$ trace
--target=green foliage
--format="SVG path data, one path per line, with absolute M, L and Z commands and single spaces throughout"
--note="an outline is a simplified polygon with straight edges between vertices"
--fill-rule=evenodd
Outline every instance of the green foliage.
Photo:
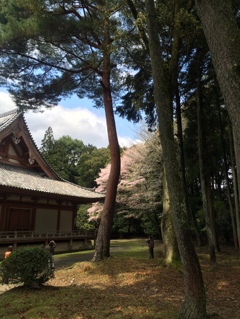
M 0 266 L 0 271 L 3 279 L 7 279 L 8 283 L 16 284 L 23 283 L 24 286 L 31 287 L 44 283 L 50 279 L 52 273 L 49 267 L 48 262 L 51 257 L 50 253 L 46 250 L 42 248 L 19 248 L 21 249 L 14 250 L 7 258 L 3 260 Z
M 217 200 L 219 201 L 214 201 L 214 207 L 216 215 L 216 222 L 218 231 L 218 235 L 221 241 L 223 241 L 227 243 L 232 239 L 232 225 L 230 213 L 229 209 L 226 207 L 226 203 L 223 201 Z
M 52 166 L 55 171 L 63 178 L 71 182 L 76 183 L 76 176 L 78 175 L 77 170 L 77 165 L 79 161 L 81 155 L 85 148 L 85 147 L 82 141 L 75 139 L 73 139 L 69 136 L 63 136 L 55 141 L 54 145 L 50 152 L 48 160 Z
M 138 123 L 143 117 L 150 128 L 156 123 L 157 119 L 153 94 L 153 87 L 148 45 L 144 40 L 144 32 L 146 25 L 144 1 L 135 1 L 133 5 L 137 15 L 132 17 L 128 6 L 122 6 L 120 11 L 114 14 L 118 1 L 94 1 L 90 4 L 84 1 L 0 0 L 0 41 L 1 49 L 0 82 L 4 80 L 10 85 L 19 106 L 37 109 L 41 105 L 49 106 L 57 102 L 60 98 L 75 94 L 80 97 L 86 96 L 95 100 L 97 106 L 102 106 L 102 86 L 101 78 L 104 47 L 103 22 L 106 16 L 111 16 L 110 22 L 111 44 L 108 48 L 111 54 L 111 87 L 114 93 L 115 112 L 121 116 Z M 196 75 L 201 68 L 201 80 L 202 102 L 204 110 L 204 131 L 207 146 L 204 150 L 207 161 L 207 172 L 214 188 L 214 198 L 227 202 L 222 149 L 219 126 L 218 104 L 220 104 L 223 121 L 223 131 L 227 134 L 227 117 L 216 81 L 209 51 L 196 11 L 188 1 L 176 2 L 167 0 L 155 2 L 158 10 L 158 24 L 161 43 L 162 58 L 164 62 L 164 69 L 173 83 L 178 82 L 178 91 L 184 104 L 183 114 L 185 169 L 191 207 L 194 215 L 201 207 L 201 186 L 199 180 L 199 164 L 197 142 L 197 86 Z M 136 175 L 141 176 L 144 180 L 140 187 L 132 184 L 130 188 L 124 187 L 118 192 L 117 212 L 114 227 L 122 232 L 143 230 L 149 232 L 154 230 L 161 213 L 161 198 L 162 192 L 161 177 L 162 163 L 161 154 L 153 147 L 146 151 L 141 165 L 134 167 L 128 179 L 130 185 Z M 44 138 L 41 151 L 48 162 L 61 177 L 85 187 L 96 187 L 95 181 L 101 168 L 105 167 L 109 160 L 109 149 L 97 149 L 91 145 L 85 146 L 78 141 L 65 137 L 55 141 L 50 127 Z M 77 223 L 88 227 L 85 213 L 80 210 Z M 221 234 L 227 220 L 226 215 L 222 214 L 217 223 Z M 239 23 L 239 1 L 233 0 L 233 8 Z M 229 161 L 228 139 L 224 136 L 228 163 Z M 172 104 L 175 108 L 175 91 L 173 87 Z M 177 3 L 180 9 L 176 12 L 174 7 Z M 176 43 L 177 55 L 173 50 Z M 229 162 L 227 170 L 232 170 Z M 204 229 L 204 220 L 200 224 Z M 174 68 L 174 56 L 176 64 Z
M 87 210 L 87 209 L 91 207 L 91 205 L 80 205 L 77 213 L 76 222 L 77 229 L 85 231 L 91 231 L 96 229 L 96 223 L 92 222 L 90 223 L 88 220 L 89 216 Z
M 232 239 L 232 226 L 230 212 L 226 205 L 225 201 L 218 200 L 214 200 L 214 209 L 216 224 L 219 241 L 225 243 L 229 243 Z M 206 235 L 204 213 L 202 209 L 201 209 L 197 212 L 196 219 L 200 230 L 201 230 L 202 234 Z
M 76 179 L 77 183 L 82 186 L 87 187 L 94 187 L 96 186 L 95 179 L 96 179 L 101 168 L 105 167 L 110 161 L 110 153 L 109 148 L 103 148 L 97 149 L 97 148 L 90 145 L 86 146 L 84 151 L 81 155 L 77 166 L 78 177 Z
M 134 210 L 130 208 L 127 212 L 118 213 L 114 216 L 114 220 L 113 229 L 112 231 L 113 237 L 122 238 L 130 238 L 134 236 L 139 236 L 144 235 L 144 229 L 141 224 L 141 218 L 136 217 L 138 212 L 140 211 L 136 212 Z M 117 204 L 116 210 L 119 208 Z
M 50 156 L 52 151 L 55 144 L 55 141 L 52 128 L 50 126 L 46 131 L 44 135 L 44 137 L 42 141 L 41 142 L 41 146 L 40 151 L 44 158 L 48 160 Z
M 81 155 L 85 148 L 85 146 L 81 140 L 73 139 L 69 136 L 63 136 L 56 141 L 53 136 L 53 132 L 51 128 L 47 128 L 49 129 L 45 133 L 44 138 L 42 141 L 40 150 L 43 156 L 46 160 L 57 173 L 63 178 L 71 182 L 76 183 L 76 176 L 78 175 L 77 170 L 77 166 Z
M 115 13 L 120 8 L 114 5 L 119 1 L 96 1 L 93 5 L 84 1 L 73 1 L 13 0 L 0 0 L 0 23 L 1 27 L 0 40 L 2 59 L 1 58 L 0 76 L 5 79 L 6 86 L 10 87 L 9 91 L 13 94 L 17 105 L 22 109 L 38 109 L 43 106 L 50 107 L 57 104 L 61 97 L 67 97 L 74 94 L 81 98 L 86 96 L 95 101 L 95 106 L 103 106 L 101 78 L 103 53 L 109 51 L 112 61 L 111 71 L 112 75 L 112 91 L 118 85 L 120 76 L 120 68 L 116 68 L 115 64 L 121 63 L 122 56 L 115 47 L 116 29 L 118 18 Z M 106 47 L 103 31 L 104 19 L 111 17 L 109 27 L 112 43 Z M 8 74 L 5 73 L 8 68 Z
M 110 155 L 109 148 L 102 148 L 98 149 L 90 144 L 86 145 L 81 141 L 76 139 L 73 139 L 69 136 L 63 136 L 57 140 L 54 139 L 53 131 L 50 126 L 46 131 L 41 144 L 40 152 L 51 167 L 63 178 L 69 181 L 85 187 L 92 188 L 96 186 L 95 180 L 100 172 L 100 168 L 104 167 L 110 160 Z

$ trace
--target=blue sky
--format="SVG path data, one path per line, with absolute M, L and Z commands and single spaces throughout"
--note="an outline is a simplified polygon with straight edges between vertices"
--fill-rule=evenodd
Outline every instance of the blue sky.
M 34 140 L 39 147 L 46 131 L 48 127 L 52 127 L 55 140 L 64 135 L 68 135 L 74 139 L 82 140 L 85 145 L 91 144 L 99 148 L 108 146 L 108 141 L 104 109 L 99 109 L 92 107 L 93 103 L 87 99 L 80 100 L 76 96 L 69 99 L 63 100 L 56 106 L 41 113 L 28 112 L 25 114 L 25 118 Z M 138 134 L 139 126 L 117 116 L 115 118 L 120 147 L 128 147 L 140 140 Z M 0 88 L 0 114 L 17 108 L 9 95 L 5 90 Z

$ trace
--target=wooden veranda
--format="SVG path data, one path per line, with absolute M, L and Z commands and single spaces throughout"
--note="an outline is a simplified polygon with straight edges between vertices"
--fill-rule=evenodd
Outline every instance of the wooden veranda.
M 58 249 L 55 251 L 61 251 L 61 250 L 65 251 L 77 250 L 73 248 L 75 242 L 82 243 L 79 250 L 89 248 L 89 241 L 94 241 L 96 235 L 94 231 L 90 231 L 86 232 L 86 231 L 75 230 L 73 231 L 45 232 L 23 231 L 0 231 L 0 244 L 2 248 L 6 248 L 9 245 L 13 245 L 14 249 L 21 245 L 45 245 L 51 240 L 53 240 L 57 243 L 57 247 L 61 247 L 60 243 L 65 243 L 68 245 L 64 246 L 62 244 L 62 249 Z

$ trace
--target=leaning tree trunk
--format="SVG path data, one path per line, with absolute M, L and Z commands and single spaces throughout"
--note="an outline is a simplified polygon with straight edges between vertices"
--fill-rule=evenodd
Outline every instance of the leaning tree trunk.
M 105 258 L 110 256 L 110 239 L 111 235 L 114 212 L 115 203 L 120 173 L 120 150 L 117 135 L 112 102 L 110 82 L 111 65 L 110 62 L 110 53 L 109 49 L 111 44 L 111 40 L 109 32 L 109 19 L 107 16 L 104 23 L 104 36 L 105 40 L 103 52 L 104 55 L 103 60 L 102 82 L 104 103 L 106 118 L 108 135 L 110 152 L 111 162 L 111 168 L 106 191 L 106 195 L 104 203 L 103 210 L 95 244 L 95 251 L 93 261 L 101 260 Z
M 206 319 L 206 301 L 204 285 L 200 266 L 191 235 L 189 227 L 187 207 L 181 177 L 179 172 L 180 166 L 178 159 L 179 152 L 174 137 L 172 115 L 172 108 L 171 91 L 169 93 L 168 78 L 165 74 L 164 63 L 161 58 L 162 54 L 159 40 L 158 27 L 158 21 L 156 11 L 154 4 L 154 0 L 145 0 L 146 6 L 147 21 L 149 37 L 149 45 L 153 78 L 154 86 L 154 97 L 157 108 L 160 136 L 163 153 L 163 158 L 166 171 L 167 183 L 169 190 L 170 202 L 173 221 L 175 231 L 180 255 L 182 263 L 184 278 L 185 298 L 181 314 L 181 318 L 188 319 Z

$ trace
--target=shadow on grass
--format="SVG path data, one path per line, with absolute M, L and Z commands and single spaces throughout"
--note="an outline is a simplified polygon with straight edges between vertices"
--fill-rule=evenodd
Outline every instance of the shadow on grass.
M 93 258 L 94 251 L 92 250 L 89 251 L 79 252 L 70 253 L 61 255 L 61 254 L 56 255 L 54 256 L 55 264 L 55 268 L 57 269 L 65 267 L 71 267 L 76 263 L 78 262 L 89 261 Z
M 130 249 L 127 243 L 121 244 L 113 241 L 112 257 L 102 262 L 94 263 L 87 261 L 75 263 L 79 255 L 74 253 L 74 261 L 69 268 L 61 268 L 55 272 L 57 277 L 39 289 L 31 290 L 21 287 L 15 288 L 2 294 L 0 300 L 0 319 L 7 319 L 89 319 L 177 319 L 184 298 L 182 274 L 171 267 L 159 267 L 161 260 L 157 253 L 161 248 L 161 244 L 157 242 L 155 250 L 156 259 L 149 261 L 147 248 L 144 241 L 132 241 Z M 224 318 L 239 319 L 240 315 L 238 305 L 240 301 L 239 294 L 239 284 L 237 280 L 239 272 L 239 256 L 234 252 L 230 257 L 228 251 L 221 254 L 217 271 L 212 271 L 206 256 L 206 250 L 202 249 L 198 251 L 203 267 L 208 299 L 208 312 L 214 314 L 213 318 Z M 233 264 L 226 266 L 224 262 L 234 260 Z M 91 250 L 89 257 L 93 255 Z
M 15 288 L 3 294 L 0 301 L 0 318 L 13 319 L 17 318 L 32 319 L 48 318 L 51 319 L 71 319 L 75 318 L 94 319 L 103 319 L 107 318 L 116 319 L 124 318 L 139 319 L 148 319 L 177 318 L 181 301 L 167 298 L 165 293 L 158 288 L 156 284 L 151 283 L 148 277 L 142 277 L 127 283 L 121 284 L 121 280 L 115 281 L 110 285 L 100 281 L 94 284 L 73 285 L 65 287 L 60 287 L 44 286 L 37 290 L 31 290 L 21 287 Z

